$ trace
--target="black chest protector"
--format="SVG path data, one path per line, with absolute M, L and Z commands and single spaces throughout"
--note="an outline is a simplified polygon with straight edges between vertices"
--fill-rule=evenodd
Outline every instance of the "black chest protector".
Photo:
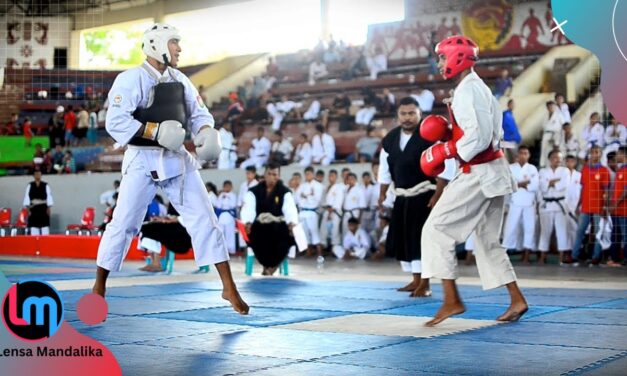
M 179 82 L 162 82 L 154 86 L 151 90 L 149 102 L 147 108 L 137 108 L 132 115 L 135 119 L 144 124 L 149 122 L 160 123 L 167 120 L 175 120 L 185 126 L 188 118 L 185 97 L 185 88 L 183 84 Z M 128 144 L 140 146 L 159 146 L 158 142 L 137 136 L 134 136 Z

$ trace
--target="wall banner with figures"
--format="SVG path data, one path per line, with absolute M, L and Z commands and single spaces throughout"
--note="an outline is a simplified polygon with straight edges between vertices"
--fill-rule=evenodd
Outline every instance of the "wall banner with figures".
M 0 18 L 0 52 L 0 67 L 35 69 L 49 69 L 54 67 L 54 48 L 68 48 L 70 43 L 70 37 L 71 23 L 69 17 L 25 17 L 8 15 Z
M 478 0 L 465 3 L 462 10 L 420 15 L 403 21 L 369 26 L 367 47 L 371 52 L 379 45 L 390 59 L 408 59 L 426 57 L 433 45 L 448 36 L 462 34 L 471 38 L 479 45 L 481 51 L 507 54 L 524 52 L 542 52 L 555 45 L 570 43 L 558 29 L 551 31 L 555 26 L 549 1 L 536 1 L 513 4 L 506 0 Z

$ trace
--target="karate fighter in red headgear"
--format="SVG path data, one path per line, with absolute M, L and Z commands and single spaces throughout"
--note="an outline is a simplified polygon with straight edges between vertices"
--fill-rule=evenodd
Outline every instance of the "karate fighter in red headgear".
M 439 69 L 444 78 L 457 83 L 449 109 L 451 132 L 446 129 L 449 125 L 441 117 L 422 122 L 421 134 L 432 141 L 443 141 L 432 146 L 423 153 L 420 165 L 426 174 L 433 176 L 443 172 L 445 159 L 456 158 L 460 164 L 460 172 L 447 186 L 426 221 L 422 233 L 423 278 L 438 278 L 442 280 L 444 299 L 442 307 L 426 325 L 433 326 L 451 316 L 463 313 L 466 309 L 456 288 L 457 268 L 455 246 L 466 241 L 472 232 L 476 233 L 474 253 L 483 288 L 490 289 L 506 285 L 511 298 L 511 306 L 496 320 L 503 321 L 517 321 L 529 308 L 516 282 L 516 276 L 505 249 L 500 245 L 499 238 L 503 217 L 505 196 L 516 190 L 508 164 L 499 147 L 499 141 L 502 137 L 502 115 L 499 104 L 488 87 L 472 69 L 478 58 L 478 46 L 471 40 L 463 36 L 452 36 L 441 41 L 436 47 L 435 51 L 439 57 Z

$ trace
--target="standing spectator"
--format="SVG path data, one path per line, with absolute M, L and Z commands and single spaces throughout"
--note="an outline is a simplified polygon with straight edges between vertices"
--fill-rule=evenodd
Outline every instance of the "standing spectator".
M 434 76 L 439 73 L 438 62 L 438 57 L 435 51 L 437 44 L 440 39 L 437 38 L 437 34 L 435 30 L 432 30 L 429 37 L 428 59 L 429 69 L 429 80 L 432 80 Z
M 376 46 L 374 56 L 367 59 L 367 64 L 370 74 L 370 80 L 376 80 L 380 72 L 386 71 L 388 65 L 387 56 L 383 53 L 383 49 L 379 46 Z
M 516 150 L 521 141 L 521 138 L 513 112 L 514 108 L 514 100 L 510 99 L 507 104 L 508 109 L 503 112 L 503 120 L 502 124 L 504 132 L 503 140 L 514 144 L 512 147 L 505 149 L 506 151 L 508 161 L 512 162 L 514 157 L 514 150 Z
M 309 67 L 309 77 L 308 81 L 309 85 L 315 85 L 316 81 L 324 77 L 328 76 L 327 66 L 322 60 L 321 56 L 317 56 L 311 63 Z
M 31 141 L 33 136 L 31 119 L 27 116 L 24 120 L 22 127 L 23 127 L 23 132 L 22 132 L 25 140 L 25 144 L 26 148 L 31 146 Z
M 621 166 L 617 172 L 610 203 L 610 210 L 612 215 L 613 231 L 613 236 L 611 257 L 606 266 L 615 267 L 621 267 L 619 254 L 622 247 L 624 253 L 627 245 L 627 188 L 627 165 L 626 163 L 627 147 L 621 146 L 618 150 L 616 156 L 617 161 Z
M 307 134 L 303 133 L 300 136 L 300 142 L 297 146 L 294 158 L 294 162 L 298 163 L 302 167 L 309 167 L 312 163 L 312 149 L 311 145 L 308 140 Z
M 603 126 L 600 122 L 600 117 L 598 112 L 591 113 L 589 124 L 585 126 L 582 132 L 582 139 L 584 139 L 586 143 L 586 151 L 589 150 L 592 145 L 598 145 L 602 150 L 605 145 L 604 142 L 605 134 L 605 130 Z
M 44 162 L 44 152 L 41 144 L 37 143 L 36 145 L 35 143 L 35 151 L 33 156 L 33 160 L 34 170 L 41 170 L 43 173 L 43 168 L 42 166 Z
M 341 62 L 341 58 L 340 54 L 336 51 L 335 45 L 329 45 L 329 47 L 323 54 L 323 59 L 324 63 L 328 65 L 337 63 Z
M 65 146 L 69 147 L 72 143 L 73 139 L 73 133 L 76 126 L 76 116 L 73 110 L 72 105 L 68 105 L 65 111 L 64 119 L 65 131 Z
M 579 257 L 588 227 L 592 223 L 593 234 L 598 230 L 601 216 L 608 210 L 608 190 L 610 182 L 610 177 L 609 170 L 600 164 L 601 153 L 602 149 L 599 145 L 594 144 L 590 147 L 588 164 L 582 169 L 582 192 L 579 204 L 581 208 L 578 223 L 578 227 L 572 251 L 572 260 L 566 260 L 565 264 L 573 264 L 573 266 L 579 266 Z M 601 244 L 597 241 L 594 246 L 591 265 L 598 265 L 601 257 Z
M 580 149 L 579 140 L 573 135 L 572 131 L 572 127 L 571 123 L 567 122 L 563 124 L 563 144 L 561 148 L 562 152 L 567 156 L 572 156 L 579 157 Z
M 1 130 L 0 135 L 14 135 L 18 134 L 18 117 L 17 113 L 12 113 L 9 121 L 5 124 L 4 129 Z
M 42 172 L 36 169 L 33 175 L 34 181 L 27 185 L 23 202 L 23 206 L 29 210 L 28 225 L 31 235 L 49 235 L 51 208 L 54 204 L 50 186 L 45 182 L 41 181 Z
M 557 246 L 560 253 L 560 263 L 563 259 L 564 252 L 568 252 L 571 246 L 568 241 L 567 222 L 569 219 L 566 202 L 566 197 L 570 172 L 567 168 L 561 166 L 562 160 L 560 151 L 555 150 L 549 153 L 549 166 L 540 170 L 539 175 L 540 187 L 540 191 L 542 199 L 539 211 L 541 233 L 538 248 L 540 255 L 538 262 L 540 264 L 544 264 L 546 260 L 546 256 L 549 250 L 552 232 L 555 231 L 557 242 Z
M 503 246 L 507 249 L 518 249 L 518 240 L 521 235 L 520 230 L 522 226 L 523 246 L 524 252 L 522 262 L 528 264 L 530 251 L 535 250 L 535 244 L 534 239 L 536 220 L 536 196 L 539 186 L 539 182 L 538 171 L 536 167 L 528 163 L 530 157 L 530 153 L 527 146 L 521 145 L 518 149 L 517 163 L 510 164 L 510 169 L 512 174 L 517 183 L 518 190 L 511 194 L 510 203 L 503 238 Z
M 376 113 L 376 108 L 372 102 L 370 98 L 364 98 L 364 107 L 358 110 L 355 116 L 355 123 L 358 125 L 369 126 Z
M 322 184 L 314 179 L 314 169 L 310 166 L 305 169 L 305 182 L 299 185 L 294 194 L 295 199 L 299 209 L 299 219 L 305 233 L 307 239 L 308 245 L 307 255 L 313 255 L 313 249 L 316 249 L 318 257 L 322 257 L 322 247 L 319 230 L 319 223 L 320 217 L 317 210 L 320 206 L 323 198 L 324 188 Z
M 91 108 L 89 112 L 89 125 L 87 133 L 87 137 L 88 143 L 93 145 L 97 143 L 98 141 L 97 131 L 98 127 L 98 118 L 97 114 L 99 110 L 99 106 L 97 105 Z
M 240 166 L 241 169 L 245 169 L 249 166 L 254 166 L 259 169 L 266 164 L 269 157 L 270 152 L 271 148 L 271 144 L 269 140 L 264 136 L 266 130 L 262 127 L 258 127 L 257 138 L 252 140 L 252 143 L 249 150 L 249 158 L 242 162 Z
M 362 212 L 368 207 L 368 203 L 366 201 L 366 192 L 363 186 L 358 183 L 357 175 L 352 172 L 348 172 L 345 179 L 346 191 L 342 207 L 343 220 L 342 221 L 342 231 L 345 235 L 348 230 L 348 220 L 351 218 L 361 219 Z
M 540 167 L 545 167 L 548 159 L 548 153 L 554 150 L 558 150 L 562 144 L 563 137 L 562 133 L 564 120 L 554 101 L 548 101 L 546 105 L 548 113 L 548 120 L 543 127 L 542 144 L 541 143 Z
M 64 123 L 64 106 L 57 106 L 56 111 L 50 118 L 48 124 L 49 146 L 51 148 L 55 148 L 56 145 L 64 145 L 64 131 L 63 127 Z
M 53 158 L 52 149 L 47 149 L 44 154 L 43 161 L 41 168 L 42 173 L 47 174 L 51 174 L 53 170 Z
M 368 162 L 372 162 L 381 142 L 381 138 L 374 135 L 374 128 L 369 127 L 365 137 L 360 138 L 356 145 L 356 149 L 355 154 L 353 158 L 349 158 L 349 162 L 353 162 L 357 161 L 361 163 Z
M 560 93 L 556 93 L 555 97 L 555 101 L 558 108 L 560 110 L 565 121 L 569 123 L 572 122 L 570 111 L 568 104 L 565 101 L 564 95 Z
M 503 69 L 500 77 L 496 80 L 494 89 L 493 94 L 498 99 L 503 96 L 509 96 L 513 87 L 513 82 L 511 77 L 509 77 L 509 73 L 507 69 Z
M 313 163 L 318 164 L 325 166 L 331 164 L 335 159 L 335 142 L 332 136 L 327 133 L 322 125 L 316 125 L 316 133 L 313 137 L 312 142 L 312 157 Z
M 569 172 L 566 196 L 566 206 L 569 216 L 567 219 L 567 223 L 568 241 L 570 245 L 574 244 L 578 226 L 577 222 L 574 218 L 579 205 L 582 187 L 581 186 L 581 172 L 577 171 L 578 158 L 574 155 L 567 155 L 566 160 L 566 166 Z M 572 260 L 572 258 L 569 251 L 566 256 L 561 258 L 563 263 L 566 258 Z
M 227 169 L 231 169 L 235 168 L 237 157 L 236 150 L 236 146 L 234 137 L 231 131 L 231 123 L 225 122 L 219 130 L 219 132 L 222 148 L 217 164 L 217 168 L 221 170 Z
M 237 121 L 240 116 L 244 111 L 244 108 L 236 92 L 231 92 L 228 97 L 229 99 L 229 105 L 227 109 L 226 121 L 229 122 L 233 121 Z
M 291 161 L 294 148 L 289 138 L 284 138 L 283 134 L 280 130 L 275 132 L 275 136 L 276 138 L 271 147 L 270 161 L 278 164 L 283 166 L 288 165 Z
M 235 220 L 237 219 L 237 196 L 232 191 L 233 186 L 231 180 L 225 180 L 223 183 L 223 188 L 222 190 L 216 199 L 216 203 L 214 208 L 218 219 L 218 223 L 224 234 L 227 247 L 229 254 L 233 255 L 236 251 L 236 224 Z
M 83 144 L 86 137 L 89 126 L 89 114 L 82 105 L 79 108 L 77 119 L 77 127 L 75 128 L 76 144 L 77 146 Z
M 99 201 L 101 205 L 106 205 L 106 207 L 112 207 L 115 205 L 116 199 L 114 198 L 115 194 L 119 192 L 120 181 L 116 179 L 113 183 L 113 189 L 105 191 L 100 196 Z

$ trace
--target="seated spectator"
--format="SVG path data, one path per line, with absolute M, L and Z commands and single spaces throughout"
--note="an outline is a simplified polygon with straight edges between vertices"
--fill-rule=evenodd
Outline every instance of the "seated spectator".
M 349 158 L 349 162 L 353 162 L 357 161 L 361 163 L 368 162 L 372 162 L 381 142 L 381 138 L 374 135 L 375 128 L 369 127 L 365 137 L 360 138 L 356 145 L 355 156 L 349 156 L 354 158 Z
M 119 191 L 120 181 L 116 179 L 113 183 L 113 189 L 103 192 L 100 196 L 99 201 L 101 205 L 106 205 L 107 207 L 111 207 L 115 205 L 115 200 L 114 198 L 115 194 Z
M 337 116 L 339 119 L 339 131 L 347 131 L 351 129 L 350 107 L 352 103 L 350 99 L 346 93 L 342 91 L 343 92 L 337 93 L 333 101 L 332 106 L 330 113 L 323 116 L 322 123 L 325 128 L 328 124 L 328 116 Z
M 606 127 L 605 131 L 604 140 L 606 145 L 614 143 L 621 145 L 627 145 L 627 129 L 624 124 L 619 123 L 615 117 L 610 114 L 610 124 Z
M 258 127 L 258 134 L 256 139 L 253 139 L 249 150 L 249 158 L 242 162 L 240 166 L 241 169 L 245 169 L 249 166 L 255 166 L 258 170 L 262 167 L 267 163 L 271 149 L 271 144 L 269 140 L 264 136 L 266 130 L 262 127 Z
M 35 151 L 33 157 L 34 168 L 37 170 L 41 170 L 41 165 L 43 164 L 44 156 L 44 152 L 41 144 L 37 143 L 35 146 Z
M 300 141 L 296 149 L 294 157 L 294 162 L 298 163 L 302 167 L 309 167 L 312 163 L 312 149 L 311 145 L 308 140 L 307 134 L 303 133 L 300 136 Z
M 328 49 L 323 53 L 323 62 L 328 65 L 337 63 L 341 62 L 341 58 L 340 54 L 336 51 L 335 45 L 330 45 Z
M 366 62 L 370 73 L 370 79 L 375 80 L 380 72 L 387 70 L 388 60 L 387 62 L 387 57 L 383 52 L 382 48 L 380 46 L 376 46 L 374 56 L 368 58 Z
M 240 99 L 244 101 L 245 105 L 245 108 L 252 109 L 258 106 L 258 95 L 256 95 L 254 85 L 254 79 L 247 79 L 241 91 L 241 95 L 239 95 Z
M 373 253 L 372 258 L 374 260 L 384 260 L 386 253 L 385 243 L 386 244 L 389 227 L 390 218 L 390 214 L 385 210 L 379 217 L 379 228 L 377 232 L 377 236 L 376 251 Z
M 333 252 L 338 259 L 343 259 L 347 260 L 352 259 L 364 259 L 368 254 L 371 244 L 370 237 L 364 230 L 360 228 L 360 223 L 359 219 L 353 217 L 348 220 L 348 231 L 344 236 L 342 247 L 336 246 L 332 248 Z
M 302 115 L 303 120 L 307 121 L 311 121 L 316 120 L 319 116 L 321 108 L 320 102 L 315 98 L 311 98 L 308 102 L 307 108 L 306 112 Z M 305 94 L 304 98 L 306 99 L 309 98 L 309 94 Z
M 501 76 L 496 80 L 495 85 L 493 92 L 494 96 L 498 99 L 503 96 L 509 96 L 511 92 L 513 86 L 513 82 L 511 77 L 509 77 L 509 72 L 505 69 L 501 72 Z
M 43 162 L 41 165 L 41 169 L 42 173 L 47 174 L 51 174 L 53 170 L 53 158 L 52 149 L 47 149 L 45 153 L 44 152 Z
M 386 87 L 383 91 L 381 99 L 381 105 L 378 109 L 381 113 L 387 114 L 394 113 L 396 109 L 396 102 L 394 94 L 392 94 Z
M 270 162 L 273 162 L 283 166 L 288 165 L 291 161 L 294 148 L 289 138 L 284 138 L 283 133 L 279 130 L 274 132 L 276 138 L 271 147 Z
M 289 115 L 293 110 L 296 116 L 300 117 L 299 111 L 294 111 L 302 107 L 302 103 L 297 103 L 288 99 L 289 98 L 285 95 L 281 97 L 281 101 L 273 103 L 269 102 L 266 107 L 266 109 L 273 120 L 272 123 L 272 129 L 276 131 L 281 129 L 281 124 L 285 117 Z
M 231 122 L 238 119 L 243 112 L 244 108 L 241 102 L 238 97 L 237 93 L 231 92 L 229 95 L 229 105 L 227 108 L 226 122 Z
M 347 59 L 349 67 L 345 73 L 343 73 L 342 78 L 344 80 L 351 80 L 366 73 L 368 71 L 368 67 L 367 58 L 364 51 L 364 46 L 356 48 L 351 48 L 347 53 Z
M 605 130 L 603 126 L 600 122 L 600 117 L 598 112 L 591 113 L 589 124 L 583 128 L 581 137 L 584 141 L 586 143 L 586 147 L 584 153 L 588 151 L 592 145 L 598 145 L 602 150 L 605 145 Z
M 268 58 L 268 63 L 266 66 L 266 72 L 268 76 L 272 76 L 277 77 L 278 75 L 279 67 L 276 63 L 272 56 Z
M 422 89 L 419 94 L 413 94 L 411 95 L 418 103 L 421 111 L 423 115 L 432 112 L 433 106 L 435 101 L 435 97 L 432 91 L 426 89 Z
M 309 67 L 309 85 L 315 85 L 316 81 L 324 77 L 328 76 L 327 66 L 318 55 L 312 62 Z
M 369 98 L 364 98 L 364 107 L 358 110 L 355 116 L 355 123 L 358 125 L 369 126 L 376 113 L 376 108 L 372 102 Z
M 316 133 L 312 139 L 312 159 L 313 163 L 318 164 L 325 166 L 331 164 L 335 159 L 335 141 L 332 136 L 328 134 L 322 125 L 316 125 Z
M 569 107 L 567 103 L 565 103 L 565 99 L 563 94 L 559 93 L 556 93 L 555 98 L 556 105 L 557 105 L 559 110 L 560 110 L 565 121 L 570 123 L 572 121 Z
M 18 127 L 18 116 L 16 113 L 12 113 L 10 119 L 5 125 L 1 132 L 0 131 L 0 135 L 15 135 L 19 132 L 17 131 Z
M 55 165 L 54 167 L 58 174 L 67 174 L 76 173 L 76 166 L 74 158 L 72 152 L 68 149 L 63 156 L 62 164 L 60 165 Z
M 61 144 L 60 146 L 58 143 L 55 147 L 55 150 L 53 154 L 53 165 L 62 165 L 64 156 L 64 155 Z

